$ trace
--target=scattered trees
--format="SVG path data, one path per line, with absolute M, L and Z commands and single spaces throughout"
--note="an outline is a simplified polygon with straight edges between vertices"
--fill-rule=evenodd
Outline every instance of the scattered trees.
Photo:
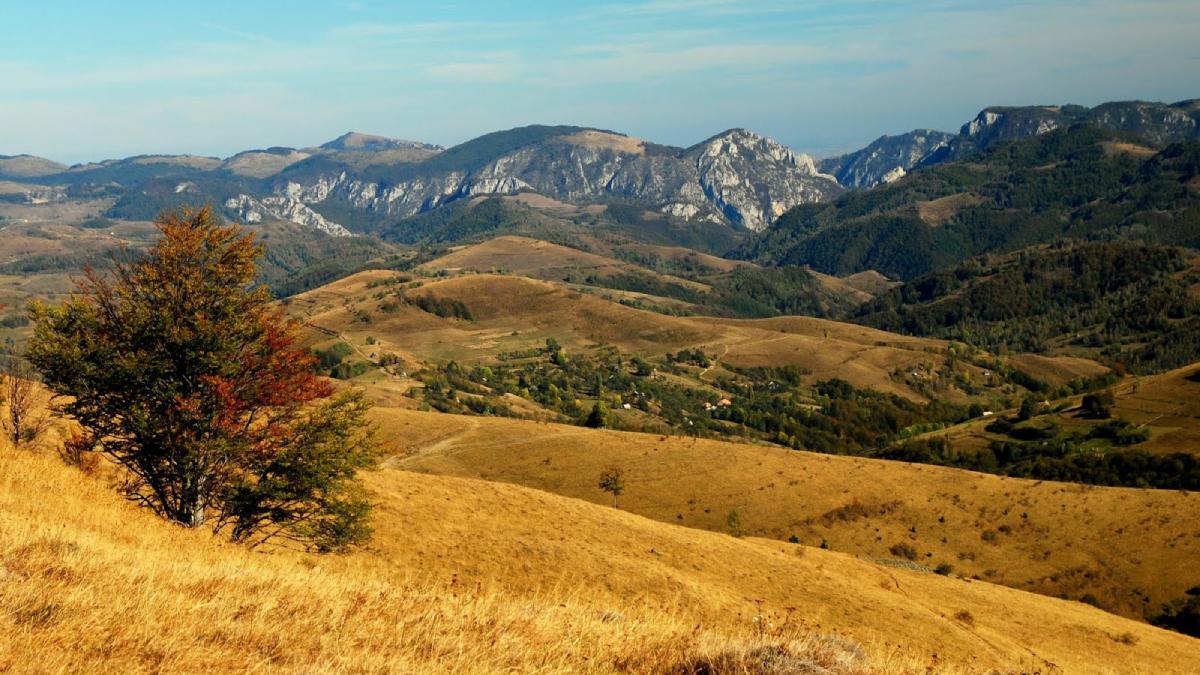
M 262 248 L 236 226 L 221 225 L 206 208 L 162 214 L 156 224 L 163 237 L 138 261 L 115 260 L 109 276 L 89 269 L 70 298 L 60 306 L 34 305 L 31 313 L 36 325 L 27 356 L 53 391 L 69 399 L 59 409 L 82 426 L 81 448 L 102 453 L 126 470 L 125 495 L 171 520 L 192 528 L 209 524 L 239 541 L 255 545 L 282 538 L 320 551 L 337 550 L 362 542 L 369 536 L 369 504 L 354 477 L 357 470 L 374 464 L 376 443 L 365 417 L 369 404 L 360 393 L 337 394 L 314 373 L 314 356 L 297 344 L 297 325 L 271 308 L 269 292 L 253 283 Z

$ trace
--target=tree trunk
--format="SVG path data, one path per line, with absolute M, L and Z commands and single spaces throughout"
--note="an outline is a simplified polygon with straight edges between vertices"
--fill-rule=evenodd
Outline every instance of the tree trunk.
M 202 498 L 197 498 L 188 506 L 186 516 L 187 520 L 185 524 L 191 528 L 197 528 L 204 525 L 206 517 L 206 510 Z

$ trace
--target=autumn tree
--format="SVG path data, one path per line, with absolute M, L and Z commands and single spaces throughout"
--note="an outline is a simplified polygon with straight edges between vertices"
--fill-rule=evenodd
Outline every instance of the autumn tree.
M 139 260 L 115 260 L 107 275 L 88 268 L 71 297 L 62 305 L 33 304 L 31 314 L 36 328 L 27 353 L 49 387 L 63 398 L 59 410 L 81 424 L 84 436 L 79 444 L 105 455 L 126 469 L 126 496 L 189 528 L 207 524 L 237 540 L 255 545 L 279 537 L 319 550 L 339 550 L 369 537 L 369 504 L 355 478 L 356 470 L 374 465 L 376 444 L 365 417 L 369 405 L 359 392 L 334 396 L 331 386 L 314 374 L 314 357 L 297 343 L 297 325 L 272 307 L 266 288 L 255 284 L 257 261 L 263 249 L 235 225 L 224 225 L 207 208 L 162 214 L 156 223 L 162 238 Z

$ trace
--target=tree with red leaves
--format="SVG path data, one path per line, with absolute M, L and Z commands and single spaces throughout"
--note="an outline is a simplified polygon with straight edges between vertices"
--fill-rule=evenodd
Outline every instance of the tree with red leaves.
M 374 465 L 377 444 L 365 417 L 369 404 L 359 392 L 334 396 L 330 385 L 313 374 L 314 357 L 297 343 L 298 326 L 272 307 L 267 288 L 255 284 L 256 264 L 263 248 L 235 225 L 223 225 L 206 208 L 162 214 L 156 224 L 163 236 L 142 259 L 115 262 L 107 274 L 89 269 L 70 298 L 60 306 L 32 305 L 35 330 L 27 355 L 53 391 L 64 398 L 59 410 L 82 425 L 87 444 L 125 469 L 125 494 L 169 519 L 189 527 L 209 526 L 253 546 L 271 540 L 290 540 L 318 550 L 340 550 L 369 538 L 369 504 L 355 478 L 357 470 Z

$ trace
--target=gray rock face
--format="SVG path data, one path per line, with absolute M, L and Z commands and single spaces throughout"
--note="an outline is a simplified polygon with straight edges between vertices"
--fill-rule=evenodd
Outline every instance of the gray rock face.
M 492 156 L 478 155 L 471 149 L 458 152 L 477 159 L 457 166 L 443 162 L 413 163 L 386 179 L 367 179 L 341 166 L 276 184 L 274 197 L 288 197 L 308 206 L 331 201 L 378 215 L 408 217 L 468 196 L 508 194 L 529 190 L 566 202 L 585 203 L 617 199 L 641 203 L 677 217 L 732 223 L 760 231 L 786 210 L 798 204 L 825 200 L 843 191 L 834 178 L 820 173 L 810 157 L 795 152 L 770 139 L 745 130 L 731 130 L 685 151 L 653 146 L 628 136 L 595 130 L 566 128 L 562 132 Z M 284 202 L 269 210 L 278 217 Z
M 235 213 L 239 220 L 248 223 L 259 223 L 269 218 L 295 223 L 332 236 L 350 236 L 351 232 L 341 225 L 328 220 L 297 199 L 288 195 L 257 198 L 246 194 L 242 194 L 227 200 L 224 204 L 225 208 Z
M 936 150 L 946 145 L 955 135 L 949 133 L 928 129 L 919 129 L 902 135 L 881 137 L 859 151 L 823 160 L 819 164 L 821 171 L 834 175 L 843 186 L 862 189 L 872 187 L 878 184 L 891 182 L 904 176 L 924 158 Z

